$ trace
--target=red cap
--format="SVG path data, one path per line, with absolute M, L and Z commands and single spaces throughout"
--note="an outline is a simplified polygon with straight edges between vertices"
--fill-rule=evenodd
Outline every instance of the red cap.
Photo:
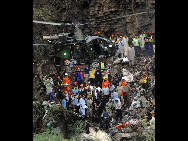
M 74 82 L 74 84 L 77 84 L 77 82 Z
M 114 36 L 114 34 L 111 34 L 111 36 Z
M 143 74 L 146 74 L 146 72 L 143 72 Z

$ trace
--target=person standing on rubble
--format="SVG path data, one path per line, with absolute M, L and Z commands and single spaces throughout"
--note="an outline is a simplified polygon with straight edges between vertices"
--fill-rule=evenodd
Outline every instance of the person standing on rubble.
M 122 105 L 124 105 L 124 100 L 123 95 L 121 95 L 123 92 L 123 87 L 120 82 L 119 85 L 118 84 L 117 89 L 118 97 L 120 97 Z
M 66 90 L 67 92 L 67 88 L 70 87 L 70 80 L 68 76 L 68 73 L 65 73 L 65 77 L 63 79 L 64 92 L 64 94 Z M 68 84 L 68 85 L 67 86 L 67 84 Z
M 128 54 L 129 66 L 131 67 L 135 66 L 134 65 L 135 51 L 133 47 L 132 48 L 132 44 L 131 43 L 129 48 L 128 46 Z
M 90 66 L 89 68 L 87 63 L 84 69 L 85 73 L 84 71 L 84 81 L 86 84 L 87 85 L 89 78 L 89 74 Z
M 117 39 L 116 38 L 113 33 L 112 35 L 111 33 L 110 40 L 113 41 L 111 42 L 115 44 Z
M 107 85 L 107 86 L 110 90 L 111 86 L 110 88 L 110 82 L 106 79 L 108 78 L 104 77 L 102 78 L 104 79 L 102 83 L 102 88 L 106 87 L 105 86 L 106 83 Z
M 89 75 L 91 86 L 94 86 L 95 72 L 96 70 L 92 67 L 91 66 L 91 71 L 89 71 Z
M 109 99 L 109 88 L 107 87 L 107 83 L 104 84 L 104 86 L 106 87 L 102 88 L 102 94 L 103 92 L 105 99 L 106 97 L 106 101 L 110 100 Z
M 121 122 L 122 118 L 122 114 L 121 107 L 122 106 L 120 101 L 116 100 L 115 99 L 116 104 L 115 109 L 116 110 L 115 113 L 115 119 L 117 122 L 119 117 Z
M 120 58 L 123 58 L 124 54 L 124 40 L 122 40 L 122 36 L 120 36 L 120 39 L 118 43 L 119 48 L 117 52 L 120 54 Z
M 129 47 L 128 43 L 129 39 L 126 34 L 125 34 L 123 38 L 124 46 L 124 57 L 126 57 L 128 52 L 128 45 Z
M 92 106 L 93 100 L 92 102 L 91 97 L 88 97 L 86 101 L 86 104 L 88 108 L 86 112 L 86 116 L 88 117 L 92 117 Z
M 125 84 L 123 87 L 123 90 L 124 94 L 123 92 L 124 103 L 126 106 L 130 106 L 131 100 L 130 101 L 131 88 L 126 81 Z
M 108 129 L 108 123 L 109 125 L 108 121 L 109 123 L 109 115 L 106 111 L 106 109 L 103 109 L 103 119 L 104 117 L 103 124 L 103 131 L 106 131 L 106 124 Z
M 141 51 L 143 52 L 145 46 L 143 45 L 145 44 L 144 39 L 145 35 L 143 30 L 142 33 L 140 35 L 141 42 L 140 43 Z
M 112 99 L 108 99 L 110 100 L 107 102 L 105 107 L 107 112 L 109 115 L 109 117 L 112 117 L 112 110 L 115 108 L 113 102 L 112 104 Z
M 149 56 L 147 55 L 147 51 L 149 48 L 150 56 L 152 56 L 152 49 L 150 41 L 150 37 L 151 38 L 149 34 L 145 37 L 144 36 L 145 46 L 145 57 Z
M 132 42 L 134 45 L 135 53 L 136 57 L 139 57 L 140 55 L 141 50 L 140 47 L 140 39 L 139 39 L 137 34 L 136 33 L 135 38 L 134 37 Z
M 85 107 L 86 109 L 85 101 L 84 97 L 86 96 L 82 95 L 79 101 L 80 103 L 80 114 L 85 117 Z
M 142 79 L 142 86 L 145 90 L 146 93 L 147 91 L 147 86 L 148 88 L 147 84 L 148 86 L 147 79 L 148 79 L 146 75 L 146 72 L 143 72 Z

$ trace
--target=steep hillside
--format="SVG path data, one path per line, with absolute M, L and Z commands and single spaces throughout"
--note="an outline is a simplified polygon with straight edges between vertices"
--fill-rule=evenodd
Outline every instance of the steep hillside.
M 122 34 L 128 34 L 128 36 L 132 38 L 136 33 L 140 33 L 142 31 L 155 33 L 155 0 L 33 0 L 33 19 L 36 20 L 52 22 L 72 22 L 89 23 L 88 27 L 81 27 L 86 35 L 91 34 L 89 35 L 96 34 L 99 32 L 103 35 L 109 37 L 110 34 L 119 32 Z M 33 43 L 42 43 L 42 35 L 45 35 L 53 33 L 68 32 L 72 31 L 72 27 L 63 27 L 48 25 L 37 24 L 33 23 Z M 115 18 L 136 13 L 140 13 L 141 12 L 147 12 L 147 14 L 142 14 L 115 19 L 114 20 L 111 18 Z M 104 20 L 109 19 L 108 22 Z

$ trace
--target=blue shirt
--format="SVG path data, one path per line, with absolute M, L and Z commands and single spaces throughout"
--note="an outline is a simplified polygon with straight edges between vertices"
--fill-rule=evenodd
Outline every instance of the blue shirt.
M 84 68 L 85 74 L 89 74 L 90 67 L 88 67 L 88 70 L 86 67 Z
M 103 117 L 109 117 L 108 113 L 107 112 L 103 112 Z
M 52 91 L 50 94 L 50 101 L 51 103 L 54 99 L 54 96 L 53 98 L 54 94 Z
M 118 97 L 118 95 L 115 91 L 113 94 L 112 92 L 112 96 L 111 99 L 112 97 L 112 101 L 115 105 L 115 99 L 119 98 Z
M 66 100 L 64 98 L 62 101 L 62 107 L 66 108 Z
M 104 95 L 109 95 L 109 88 L 108 87 L 104 88 L 106 87 L 102 88 L 102 93 L 104 93 Z
M 111 85 L 110 91 L 112 92 L 114 89 L 116 92 L 116 89 L 114 85 Z
M 78 89 L 72 89 L 72 94 L 73 92 L 76 96 L 77 95 Z
M 74 98 L 72 102 L 72 104 L 77 106 L 78 102 L 78 99 L 76 98 Z

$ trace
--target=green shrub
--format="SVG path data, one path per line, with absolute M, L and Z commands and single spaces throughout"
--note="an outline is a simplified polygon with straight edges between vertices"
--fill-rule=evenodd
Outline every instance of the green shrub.
M 42 131 L 44 132 L 38 134 L 34 134 L 33 141 L 64 141 L 61 133 L 50 129 L 45 129 L 45 131 Z

